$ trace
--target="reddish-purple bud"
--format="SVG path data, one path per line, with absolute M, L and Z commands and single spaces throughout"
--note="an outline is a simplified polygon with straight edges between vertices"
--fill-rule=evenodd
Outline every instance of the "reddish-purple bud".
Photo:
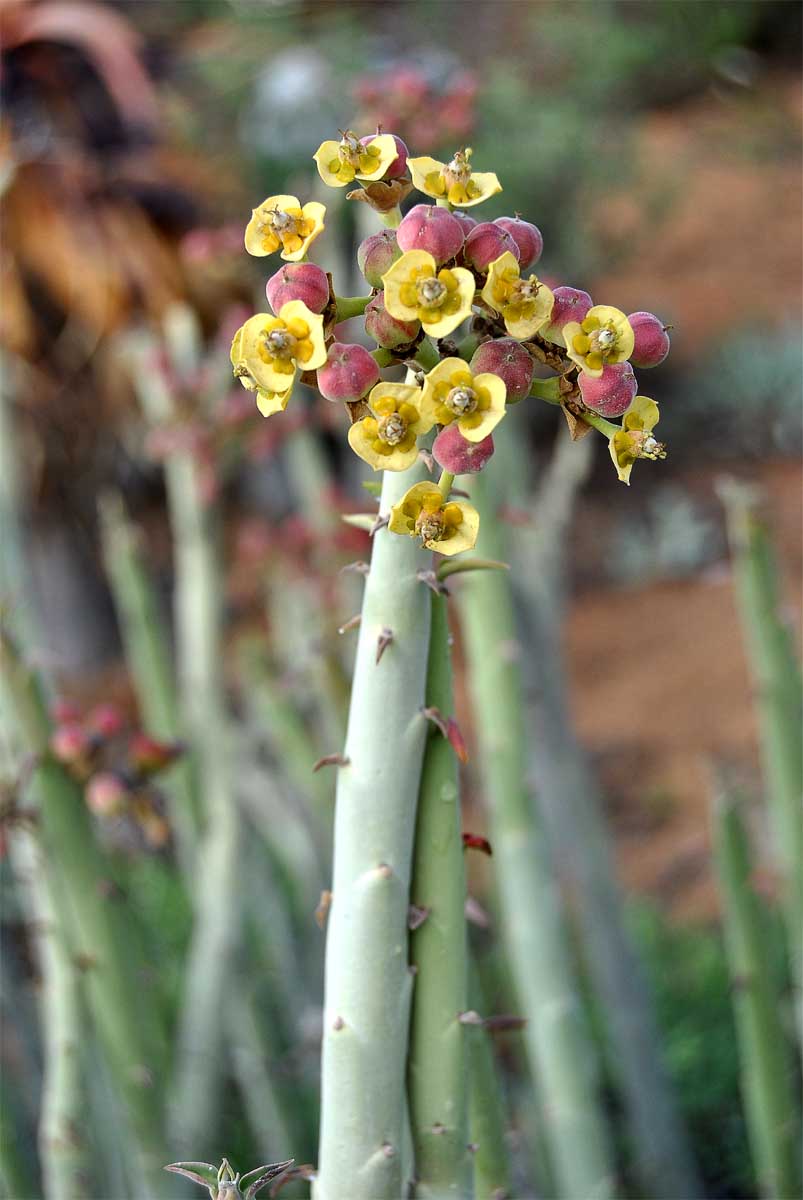
M 329 281 L 325 272 L 318 266 L 312 263 L 290 263 L 283 266 L 267 281 L 266 288 L 267 299 L 274 313 L 278 314 L 282 306 L 291 301 L 298 300 L 303 302 L 312 313 L 321 314 L 328 304 L 330 296 Z
M 152 774 L 162 770 L 176 760 L 184 750 L 180 743 L 163 742 L 153 738 L 144 733 L 138 733 L 132 737 L 128 749 L 128 755 L 131 765 L 139 772 L 143 774 Z
M 379 293 L 368 304 L 365 310 L 365 331 L 380 347 L 392 350 L 409 345 L 416 337 L 420 329 L 420 324 L 417 320 L 411 321 L 400 320 L 390 315 L 385 308 L 383 294 Z
M 637 368 L 648 368 L 659 365 L 667 357 L 670 347 L 670 340 L 666 328 L 661 320 L 652 313 L 642 311 L 631 314 L 627 317 L 633 330 L 635 341 L 631 361 Z
M 360 270 L 371 287 L 382 288 L 382 277 L 401 256 L 401 251 L 396 239 L 396 230 L 384 229 L 363 239 L 357 251 L 357 261 Z
M 86 785 L 85 796 L 87 807 L 97 816 L 114 816 L 125 810 L 128 793 L 128 789 L 122 780 L 112 772 L 102 772 L 93 776 Z
M 397 157 L 393 160 L 383 176 L 384 179 L 393 179 L 398 178 L 405 174 L 409 152 L 408 147 L 402 139 L 394 134 L 393 136 L 397 151 Z M 360 139 L 362 145 L 367 145 L 376 138 L 377 134 L 372 134 Z
M 495 223 L 507 231 L 517 243 L 521 270 L 526 269 L 535 264 L 540 259 L 543 249 L 543 237 L 538 227 L 517 217 L 501 217 L 496 219 Z
M 86 722 L 88 730 L 93 734 L 105 739 L 115 737 L 123 729 L 125 722 L 123 714 L 115 704 L 105 703 L 96 706 L 90 712 Z
M 534 366 L 533 360 L 521 344 L 512 338 L 502 338 L 484 342 L 478 348 L 471 359 L 470 366 L 473 375 L 489 372 L 499 376 L 506 384 L 506 403 L 515 403 L 526 397 L 529 393 L 532 382 Z
M 457 209 L 453 211 L 452 215 L 461 225 L 465 236 L 467 236 L 470 232 L 479 222 L 473 217 L 462 209 Z
M 593 377 L 581 371 L 579 378 L 579 385 L 582 399 L 586 406 L 603 416 L 609 418 L 619 417 L 626 411 L 637 392 L 637 381 L 630 362 L 604 365 L 601 377 Z
M 380 380 L 379 369 L 375 360 L 365 348 L 358 344 L 348 344 L 335 342 L 329 347 L 327 363 L 316 372 L 319 391 L 327 400 L 350 403 L 360 400 Z
M 58 726 L 54 731 L 50 740 L 50 749 L 54 756 L 61 762 L 65 764 L 79 764 L 90 751 L 90 737 L 84 728 L 78 723 L 70 722 Z
M 513 236 L 498 224 L 493 222 L 483 222 L 475 226 L 466 237 L 462 254 L 466 265 L 483 274 L 493 262 L 506 252 L 511 252 L 518 262 L 520 252 L 519 247 Z
M 414 207 L 403 219 L 396 232 L 397 242 L 402 251 L 423 250 L 427 252 L 440 264 L 452 259 L 457 255 L 463 245 L 464 233 L 461 223 L 449 212 L 444 208 L 420 204 Z
M 481 471 L 494 453 L 494 444 L 491 434 L 477 443 L 468 442 L 462 435 L 456 421 L 442 429 L 435 439 L 432 449 L 433 457 L 441 468 L 455 475 L 472 474 Z
M 570 321 L 581 323 L 584 319 L 593 305 L 593 301 L 590 295 L 585 291 L 568 286 L 560 286 L 553 289 L 554 302 L 549 324 L 540 331 L 542 336 L 546 339 L 561 346 L 565 345 L 562 330 L 566 323 Z

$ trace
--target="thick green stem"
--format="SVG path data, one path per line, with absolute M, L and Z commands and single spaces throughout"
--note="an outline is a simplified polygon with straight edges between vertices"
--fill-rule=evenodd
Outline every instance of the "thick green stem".
M 335 320 L 338 323 L 363 314 L 372 297 L 372 293 L 366 296 L 348 297 L 337 297 Z
M 506 1123 L 504 1105 L 490 1036 L 484 1028 L 470 1029 L 469 1058 L 469 1109 L 470 1139 L 474 1149 L 474 1200 L 506 1200 L 513 1195 L 508 1152 L 506 1142 Z M 472 961 L 470 965 L 470 1008 L 483 1014 L 486 1010 L 477 963 Z
M 332 905 L 328 916 L 322 1073 L 322 1115 L 316 1200 L 398 1200 L 402 1189 L 401 1151 L 405 1113 L 405 1073 L 412 978 L 407 960 L 409 888 L 416 807 L 427 723 L 423 715 L 430 616 L 429 593 L 416 574 L 425 561 L 416 542 L 383 529 L 375 533 L 371 565 L 365 587 L 345 749 L 346 763 L 338 768 Z M 424 472 L 418 465 L 403 473 L 384 472 L 381 513 L 385 513 Z
M 467 1027 L 458 1018 L 468 1009 L 467 952 L 465 909 L 466 890 L 457 759 L 451 744 L 439 729 L 432 727 L 426 745 L 417 814 L 411 902 L 418 909 L 427 911 L 424 921 L 411 935 L 411 958 L 415 968 L 408 1071 L 408 1088 L 415 1163 L 415 1196 L 443 1198 L 470 1194 L 467 1104 Z M 453 709 L 447 602 L 442 595 L 433 595 L 430 648 L 427 674 L 426 703 L 448 720 Z
M 168 1190 L 162 1170 L 165 1154 L 160 1100 L 165 1049 L 163 1033 L 157 1022 L 158 1003 L 143 992 L 143 981 L 138 977 L 136 955 L 131 953 L 131 934 L 124 912 L 105 883 L 106 874 L 79 786 L 48 756 L 50 725 L 37 681 L 23 665 L 8 638 L 0 639 L 0 673 L 3 707 L 16 728 L 19 739 L 36 759 L 29 783 L 38 810 L 43 852 L 64 903 L 69 938 L 77 963 L 81 965 L 91 1014 L 125 1105 L 139 1153 L 142 1195 L 164 1195 Z
M 732 549 L 737 602 L 754 686 L 760 730 L 763 771 L 776 852 L 783 879 L 790 954 L 794 981 L 796 1014 L 803 1039 L 803 804 L 803 693 L 800 670 L 789 630 L 780 618 L 777 573 L 768 532 L 758 510 L 757 498 L 747 487 L 731 483 L 720 488 L 727 514 L 729 538 Z
M 438 365 L 440 358 L 438 351 L 429 338 L 424 337 L 416 348 L 414 356 L 416 360 L 425 370 L 429 370 Z
M 768 1200 L 793 1200 L 800 1195 L 800 1179 L 796 1170 L 795 1147 L 798 1143 L 799 1119 L 791 1088 L 790 1071 L 779 1014 L 779 995 L 773 983 L 772 966 L 767 954 L 767 939 L 761 908 L 750 882 L 751 864 L 747 838 L 737 804 L 723 792 L 717 797 L 714 819 L 715 859 L 721 894 L 741 1062 L 742 1089 L 752 1153 L 761 1193 Z
M 100 511 L 104 560 L 123 642 L 127 667 L 132 676 L 141 717 L 149 734 L 166 741 L 177 741 L 182 734 L 168 638 L 144 560 L 142 540 L 138 529 L 128 518 L 120 495 L 108 495 L 101 500 Z M 186 879 L 192 876 L 198 820 L 191 762 L 181 760 L 159 779 L 170 801 L 170 816 L 182 869 Z
M 560 1196 L 572 1200 L 612 1196 L 615 1184 L 608 1134 L 600 1099 L 597 1053 L 588 1029 L 575 978 L 559 889 L 535 808 L 525 786 L 527 766 L 527 736 L 524 728 L 521 679 L 515 654 L 516 628 L 506 572 L 489 571 L 467 576 L 460 590 L 460 604 L 485 791 L 490 808 L 491 834 L 498 871 L 499 898 L 519 1005 L 527 1019 L 526 1044 L 531 1072 L 542 1099 L 548 1141 Z M 503 550 L 491 507 L 485 501 L 485 478 L 477 475 L 472 480 L 472 498 L 482 515 L 479 552 L 497 559 Z

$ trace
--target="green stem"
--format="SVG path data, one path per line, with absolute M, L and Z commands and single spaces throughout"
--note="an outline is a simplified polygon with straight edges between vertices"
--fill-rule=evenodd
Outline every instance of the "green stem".
M 180 449 L 167 458 L 165 469 L 169 515 L 174 547 L 174 598 L 180 702 L 198 775 L 205 826 L 196 865 L 195 918 L 185 977 L 170 1116 L 171 1149 L 177 1158 L 199 1157 L 219 1114 L 221 1097 L 223 1032 L 222 1011 L 229 982 L 228 967 L 236 950 L 240 923 L 240 892 L 236 885 L 241 821 L 232 793 L 228 723 L 222 675 L 222 600 L 214 515 L 201 494 L 196 464 L 191 453 Z M 176 419 L 173 399 L 161 377 L 148 368 L 147 346 L 134 371 L 134 381 L 145 416 L 154 427 Z M 182 307 L 170 314 L 165 326 L 174 366 L 191 371 L 195 343 L 190 313 Z
M 582 414 L 582 418 L 585 423 L 603 434 L 606 438 L 610 439 L 617 433 L 621 432 L 621 425 L 617 425 L 607 420 L 601 416 L 589 410 L 585 410 Z
M 368 304 L 372 298 L 372 293 L 366 296 L 350 297 L 337 297 L 336 304 L 335 322 L 338 323 L 363 314 Z
M 742 1087 L 750 1143 L 761 1194 L 769 1200 L 792 1200 L 800 1195 L 795 1156 L 799 1120 L 790 1083 L 790 1071 L 779 1014 L 779 997 L 773 982 L 762 910 L 750 883 L 751 865 L 748 843 L 737 803 L 723 791 L 718 795 L 714 815 L 715 860 L 724 910 L 725 935 L 730 968 L 742 1072 Z
M 454 474 L 447 471 L 443 470 L 438 481 L 438 486 L 444 501 L 447 501 L 455 478 Z
M 468 1009 L 467 950 L 465 915 L 466 884 L 462 841 L 457 759 L 450 743 L 437 728 L 432 728 L 427 741 L 418 804 L 411 900 L 416 907 L 429 910 L 425 920 L 411 935 L 411 959 L 416 969 L 411 1022 L 408 1074 L 408 1089 L 415 1162 L 415 1197 L 464 1196 L 469 1193 L 470 1165 L 468 1147 L 467 1084 L 467 1028 L 458 1017 Z M 433 595 L 426 703 L 449 719 L 453 709 L 447 602 L 444 596 Z
M 480 340 L 479 336 L 473 333 L 468 333 L 461 341 L 458 346 L 458 356 L 469 362 L 480 344 Z
M 111 494 L 102 498 L 99 506 L 104 561 L 124 646 L 126 663 L 133 679 L 140 714 L 146 730 L 156 738 L 171 742 L 179 740 L 182 735 L 175 685 L 171 668 L 171 651 L 161 612 L 146 568 L 141 531 L 128 519 L 121 496 Z M 192 876 L 199 817 L 191 762 L 181 760 L 160 777 L 160 784 L 170 801 L 170 817 L 183 874 L 187 880 Z
M 377 214 L 381 222 L 387 227 L 396 229 L 400 225 L 402 218 L 402 213 L 398 206 L 385 213 L 379 213 Z
M 778 578 L 771 542 L 752 490 L 732 481 L 719 489 L 726 509 L 733 560 L 736 596 L 755 694 L 761 739 L 760 746 L 765 786 L 777 857 L 781 868 L 797 1019 L 803 1040 L 803 812 L 801 808 L 801 781 L 803 777 L 803 690 L 800 671 L 789 630 L 779 616 Z
M 530 396 L 544 400 L 550 403 L 560 403 L 561 395 L 559 388 L 559 380 L 557 376 L 547 379 L 541 379 L 537 378 L 532 381 L 530 392 Z
M 415 360 L 426 370 L 430 370 L 439 364 L 440 357 L 436 348 L 433 344 L 430 339 L 425 337 L 420 342 L 415 351 Z
M 484 1028 L 470 1029 L 469 1063 L 470 1067 L 469 1104 L 470 1139 L 474 1148 L 474 1200 L 507 1200 L 512 1194 L 509 1157 L 506 1144 L 506 1114 L 495 1062 L 491 1037 Z M 484 1014 L 486 1007 L 476 961 L 470 960 L 470 1004 L 472 1009 Z
M 498 871 L 499 898 L 519 1007 L 528 1020 L 525 1040 L 532 1076 L 541 1094 L 547 1136 L 560 1195 L 566 1200 L 613 1195 L 615 1180 L 607 1129 L 599 1094 L 599 1066 L 575 980 L 559 889 L 536 810 L 525 785 L 528 741 L 524 723 L 521 680 L 518 663 L 510 648 L 516 644 L 517 631 L 506 572 L 490 571 L 466 575 L 459 597 L 485 792 L 491 802 L 491 834 Z M 505 549 L 487 497 L 485 477 L 472 477 L 472 496 L 481 514 L 480 552 L 497 559 Z
M 316 1200 L 336 1200 L 347 1193 L 351 1200 L 398 1200 L 402 1187 L 401 1153 L 405 1113 L 404 1082 L 412 979 L 407 962 L 407 923 L 415 814 L 426 730 L 423 715 L 430 616 L 427 588 L 415 577 L 423 562 L 417 542 L 382 529 L 375 534 L 370 572 L 366 578 L 345 749 L 346 764 L 338 769 L 332 906 L 328 915 L 322 1072 L 322 1115 Z M 417 465 L 404 473 L 384 472 L 380 510 L 385 514 L 425 472 Z M 393 636 L 377 663 L 378 639 L 389 631 Z
M 43 853 L 65 903 L 71 947 L 84 971 L 84 983 L 93 1020 L 124 1102 L 139 1152 L 142 1195 L 164 1195 L 168 1190 L 162 1171 L 165 1155 L 160 1098 L 166 1050 L 163 1033 L 157 1022 L 158 1002 L 144 992 L 136 958 L 131 949 L 131 930 L 123 909 L 104 890 L 106 871 L 97 847 L 80 787 L 48 755 L 50 727 L 39 684 L 23 664 L 8 638 L 0 638 L 0 676 L 3 705 L 23 744 L 36 760 L 29 783 L 38 808 Z
M 370 352 L 380 368 L 388 367 L 396 361 L 395 357 L 390 350 L 382 348 L 378 348 Z

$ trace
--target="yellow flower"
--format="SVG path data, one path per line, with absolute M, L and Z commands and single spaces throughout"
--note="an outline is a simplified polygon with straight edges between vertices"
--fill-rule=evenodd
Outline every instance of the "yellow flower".
M 435 422 L 422 411 L 422 390 L 406 384 L 379 382 L 370 393 L 367 401 L 373 413 L 350 425 L 348 440 L 354 452 L 375 470 L 402 471 L 412 466 L 418 456 L 417 437 L 428 432 Z
M 329 187 L 344 187 L 356 180 L 380 180 L 399 153 L 393 135 L 378 135 L 364 145 L 351 130 L 344 132 L 339 142 L 332 140 L 325 141 L 313 156 L 321 178 Z
M 581 324 L 568 321 L 563 328 L 563 335 L 569 358 L 588 374 L 595 377 L 601 377 L 603 366 L 628 360 L 634 349 L 634 333 L 626 315 L 614 307 L 597 304 L 591 308 Z
M 441 492 L 433 483 L 425 481 L 412 486 L 392 509 L 388 527 L 391 532 L 420 538 L 424 547 L 447 556 L 451 556 L 472 548 L 476 542 L 479 526 L 479 514 L 473 506 L 464 502 L 445 501 Z
M 302 301 L 293 300 L 282 306 L 277 316 L 260 312 L 245 322 L 240 335 L 238 363 L 234 370 L 241 378 L 247 375 L 257 388 L 269 393 L 283 393 L 291 388 L 297 369 L 314 370 L 323 365 L 327 357 L 323 331 L 323 316 L 311 312 Z
M 420 191 L 437 199 L 446 199 L 452 206 L 464 208 L 478 204 L 503 189 L 495 173 L 474 173 L 469 163 L 473 151 L 468 146 L 465 150 L 457 151 L 449 163 L 445 164 L 427 156 L 408 159 L 408 165 L 410 169 L 414 186 Z
M 505 415 L 506 385 L 500 377 L 492 373 L 482 373 L 475 376 L 461 358 L 446 358 L 429 372 L 425 380 L 423 398 L 423 409 L 432 422 L 445 426 L 455 422 L 467 441 L 478 442 L 484 439 Z
M 272 254 L 281 249 L 281 256 L 284 260 L 294 262 L 304 258 L 311 244 L 324 229 L 325 206 L 318 202 L 309 202 L 302 207 L 296 197 L 291 195 L 277 195 L 268 198 L 254 211 L 245 231 L 245 249 L 254 256 L 264 256 Z
M 266 417 L 273 415 L 277 412 L 285 410 L 292 390 L 292 382 L 286 389 L 279 391 L 267 390 L 258 386 L 256 382 L 251 376 L 243 357 L 242 348 L 244 325 L 235 333 L 232 343 L 230 355 L 234 376 L 239 379 L 243 387 L 250 391 L 255 393 L 258 410 Z
M 652 436 L 652 431 L 659 419 L 659 410 L 656 402 L 644 396 L 636 396 L 623 416 L 622 428 L 613 435 L 609 441 L 609 451 L 620 480 L 629 485 L 632 468 L 635 461 L 640 458 L 657 459 L 666 457 L 666 449 Z
M 466 268 L 438 269 L 435 259 L 424 250 L 410 250 L 403 254 L 382 277 L 385 309 L 392 316 L 404 321 L 420 320 L 425 333 L 441 339 L 455 329 L 471 314 L 475 288 L 474 276 Z
M 549 322 L 554 302 L 553 292 L 533 274 L 525 279 L 521 278 L 519 265 L 511 251 L 507 251 L 490 265 L 488 277 L 481 294 L 486 303 L 495 311 L 502 315 L 507 333 L 519 340 L 530 338 Z

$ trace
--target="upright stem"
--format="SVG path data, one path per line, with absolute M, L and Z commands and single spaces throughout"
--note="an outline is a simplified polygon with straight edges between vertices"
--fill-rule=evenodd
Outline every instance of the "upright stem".
M 777 574 L 771 543 L 754 495 L 746 487 L 733 483 L 720 489 L 727 511 L 729 537 L 732 551 L 737 600 L 755 693 L 761 738 L 761 752 L 766 792 L 777 857 L 781 868 L 799 1035 L 803 1040 L 803 695 L 800 670 L 789 630 L 780 618 Z
M 157 1021 L 158 1004 L 145 993 L 137 972 L 136 956 L 131 951 L 131 932 L 122 909 L 104 886 L 105 873 L 80 788 L 48 754 L 49 722 L 38 683 L 25 667 L 8 639 L 0 639 L 0 676 L 3 707 L 17 728 L 19 739 L 36 758 L 29 785 L 37 804 L 43 851 L 64 903 L 71 947 L 84 970 L 84 980 L 90 1010 L 125 1106 L 139 1154 L 142 1196 L 164 1195 L 168 1190 L 162 1170 L 165 1154 L 160 1100 L 165 1049 L 163 1033 Z
M 458 769 L 454 750 L 440 730 L 431 728 L 425 752 L 417 814 L 411 901 L 418 908 L 428 911 L 423 923 L 411 933 L 411 958 L 416 969 L 411 1022 L 408 1073 L 410 1115 L 415 1156 L 415 1196 L 440 1198 L 469 1195 L 470 1165 L 468 1147 L 467 1091 L 467 1028 L 458 1017 L 467 1010 L 467 950 L 465 910 L 466 887 L 461 828 Z M 453 701 L 446 597 L 433 594 L 431 634 L 426 693 L 427 707 L 438 709 L 444 718 L 451 716 Z
M 742 1071 L 742 1088 L 752 1152 L 761 1193 L 768 1200 L 793 1200 L 800 1195 L 800 1179 L 796 1170 L 795 1151 L 799 1133 L 799 1122 L 790 1082 L 790 1072 L 779 1014 L 779 998 L 772 979 L 772 966 L 766 953 L 767 941 L 760 904 L 750 884 L 751 864 L 747 839 L 737 804 L 726 794 L 718 795 L 714 815 L 715 860 L 721 893 Z
M 469 1064 L 470 1079 L 469 1094 L 470 1139 L 474 1149 L 474 1188 L 475 1200 L 506 1200 L 513 1195 L 508 1151 L 505 1139 L 506 1129 L 504 1106 L 490 1037 L 485 1028 L 470 1029 Z M 470 1005 L 474 1010 L 485 1013 L 485 1006 L 477 964 L 473 960 L 470 965 Z
M 527 739 L 524 725 L 521 681 L 515 653 L 516 625 L 505 572 L 489 571 L 468 575 L 460 590 L 460 604 L 485 792 L 488 799 L 502 917 L 519 1005 L 527 1019 L 526 1044 L 532 1077 L 541 1095 L 547 1135 L 560 1196 L 567 1200 L 612 1196 L 615 1182 L 607 1128 L 600 1100 L 597 1053 L 588 1029 L 574 974 L 560 893 L 536 810 L 526 789 Z M 478 475 L 471 480 L 472 497 L 481 514 L 480 554 L 497 559 L 502 549 L 492 509 L 485 501 L 485 478 Z
M 401 1149 L 405 1114 L 405 1072 L 412 980 L 407 957 L 407 926 L 414 827 L 426 727 L 421 711 L 424 701 L 430 617 L 428 589 L 415 577 L 423 558 L 415 541 L 381 530 L 375 533 L 370 571 L 366 579 L 345 749 L 346 764 L 338 769 L 332 905 L 328 917 L 322 1071 L 322 1115 L 316 1200 L 398 1200 L 402 1189 Z M 419 466 L 402 473 L 384 472 L 381 502 L 383 514 L 424 474 Z M 378 659 L 378 638 L 393 638 Z

